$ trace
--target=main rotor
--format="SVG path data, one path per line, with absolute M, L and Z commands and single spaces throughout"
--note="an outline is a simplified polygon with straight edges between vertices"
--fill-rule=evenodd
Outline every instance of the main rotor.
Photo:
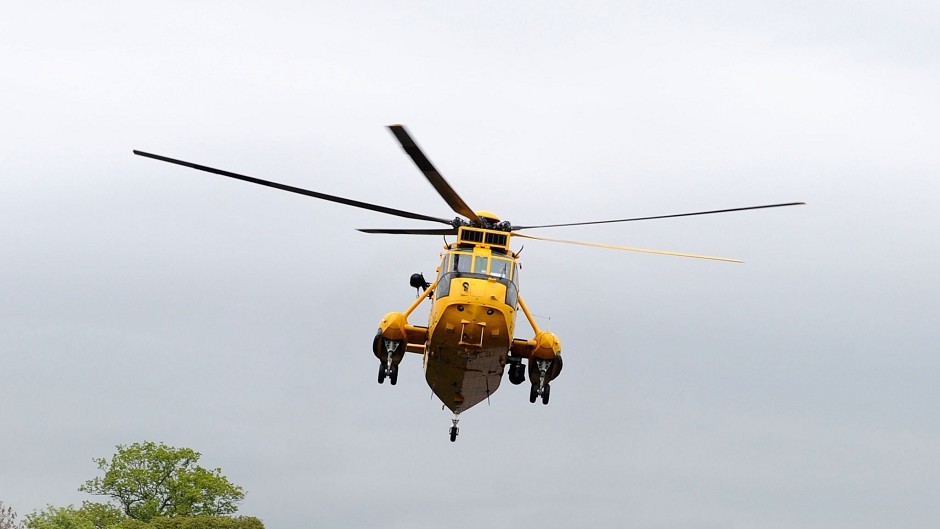
M 437 192 L 458 216 L 452 219 L 432 216 L 346 198 L 279 183 L 150 153 L 134 150 L 134 154 L 203 171 L 332 202 L 404 218 L 446 224 L 449 228 L 425 229 L 395 228 L 361 229 L 357 231 L 374 234 L 456 235 L 460 227 L 473 227 L 504 232 L 516 232 L 514 236 L 532 239 L 630 251 L 734 262 L 741 262 L 735 259 L 582 242 L 535 236 L 517 232 L 522 230 L 615 223 L 713 214 L 800 205 L 804 202 L 792 202 L 664 215 L 550 224 L 528 225 L 515 225 L 489 212 L 472 210 L 434 166 L 402 125 L 395 124 L 388 127 L 405 151 Z

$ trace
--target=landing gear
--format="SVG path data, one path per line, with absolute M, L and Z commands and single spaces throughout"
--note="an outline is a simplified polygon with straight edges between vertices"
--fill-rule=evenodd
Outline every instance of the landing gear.
M 452 420 L 452 426 L 449 430 L 450 440 L 451 442 L 455 442 L 457 437 L 459 433 L 459 429 L 457 425 L 459 420 L 456 414 Z
M 402 345 L 401 341 L 385 339 L 381 337 L 386 355 L 385 361 L 380 365 L 377 380 L 379 384 L 384 383 L 385 378 L 388 377 L 391 385 L 396 385 L 398 376 L 398 366 L 394 361 L 395 354 Z
M 544 360 L 538 359 L 535 360 L 538 370 L 539 378 L 537 382 L 534 379 L 530 389 L 530 403 L 534 403 L 541 397 L 543 405 L 548 405 L 550 394 L 550 385 L 548 382 L 548 372 L 552 362 L 551 360 Z
M 537 384 L 532 384 L 530 391 L 530 403 L 534 403 L 541 397 L 543 405 L 547 405 L 549 403 L 550 393 L 550 384 L 547 383 L 540 389 Z
M 509 362 L 509 372 L 508 374 L 510 382 L 515 385 L 519 385 L 525 381 L 525 371 L 526 367 L 522 364 L 521 360 L 510 358 Z
M 391 385 L 396 385 L 398 376 L 399 369 L 399 365 L 394 365 L 388 366 L 380 364 L 379 369 L 378 375 L 377 379 L 379 384 L 384 383 L 385 378 L 388 377 Z

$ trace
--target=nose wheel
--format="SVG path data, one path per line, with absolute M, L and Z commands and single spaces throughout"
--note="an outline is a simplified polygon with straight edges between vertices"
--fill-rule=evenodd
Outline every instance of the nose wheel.
M 450 440 L 451 442 L 455 442 L 457 437 L 459 433 L 458 423 L 459 419 L 456 413 L 452 421 L 452 426 L 449 430 Z

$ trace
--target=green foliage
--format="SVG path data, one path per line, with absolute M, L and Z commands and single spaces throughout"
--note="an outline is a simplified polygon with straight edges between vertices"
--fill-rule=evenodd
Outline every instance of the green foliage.
M 38 511 L 27 515 L 25 519 L 26 526 L 30 529 L 95 529 L 93 523 L 80 514 L 79 510 L 71 505 L 67 507 L 57 508 L 50 505 L 44 510 Z
M 172 517 L 155 517 L 147 522 L 127 517 L 113 506 L 86 502 L 80 509 L 71 506 L 60 508 L 49 506 L 45 509 L 26 516 L 26 528 L 31 529 L 265 529 L 259 518 L 251 517 L 210 516 L 206 515 Z M 22 529 L 22 526 L 12 526 L 8 528 L 0 525 L 0 529 Z
M 242 488 L 229 482 L 220 469 L 208 470 L 195 464 L 202 455 L 192 449 L 171 447 L 162 443 L 144 442 L 130 445 L 117 445 L 117 452 L 109 461 L 101 457 L 94 460 L 104 475 L 87 481 L 78 490 L 97 495 L 109 496 L 119 504 L 121 512 L 128 517 L 145 522 L 158 517 L 172 518 L 178 516 L 194 517 L 227 515 L 236 512 L 238 503 L 245 497 Z
M 156 517 L 147 522 L 128 519 L 110 529 L 265 529 L 262 523 L 258 518 L 250 517 L 204 516 L 193 516 L 169 518 L 161 517 Z
M 117 508 L 109 504 L 96 503 L 85 501 L 82 506 L 81 511 L 86 519 L 90 520 L 96 529 L 103 529 L 111 527 L 123 520 L 126 519 L 126 515 Z
M 56 508 L 50 505 L 44 510 L 35 512 L 26 516 L 26 527 L 30 529 L 109 529 L 127 518 L 122 512 L 113 506 L 99 503 L 85 502 L 80 509 L 70 505 L 68 507 Z

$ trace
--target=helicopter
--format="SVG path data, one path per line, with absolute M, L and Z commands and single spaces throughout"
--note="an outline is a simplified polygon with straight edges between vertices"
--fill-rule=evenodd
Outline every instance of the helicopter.
M 490 212 L 471 209 L 434 166 L 402 125 L 389 125 L 389 130 L 436 191 L 458 216 L 451 219 L 422 214 L 318 192 L 137 150 L 132 151 L 136 155 L 331 202 L 399 217 L 443 224 L 447 227 L 426 229 L 392 228 L 357 230 L 369 234 L 445 236 L 445 244 L 434 281 L 429 283 L 421 273 L 412 274 L 409 283 L 419 294 L 405 311 L 387 313 L 381 320 L 372 342 L 372 352 L 379 362 L 377 382 L 397 385 L 399 366 L 408 352 L 422 355 L 426 382 L 434 394 L 454 414 L 448 434 L 451 442 L 457 441 L 460 414 L 487 399 L 498 389 L 505 372 L 513 386 L 530 381 L 529 401 L 548 405 L 553 383 L 563 368 L 561 340 L 554 333 L 540 328 L 519 292 L 520 251 L 509 248 L 513 237 L 654 254 L 730 262 L 742 262 L 736 259 L 575 241 L 531 235 L 521 230 L 604 224 L 723 213 L 800 205 L 805 202 L 792 202 L 653 216 L 550 224 L 516 225 Z M 425 300 L 431 303 L 427 326 L 409 323 L 409 317 Z M 534 333 L 532 338 L 515 337 L 515 322 L 520 310 Z M 448 244 L 447 236 L 456 237 Z

